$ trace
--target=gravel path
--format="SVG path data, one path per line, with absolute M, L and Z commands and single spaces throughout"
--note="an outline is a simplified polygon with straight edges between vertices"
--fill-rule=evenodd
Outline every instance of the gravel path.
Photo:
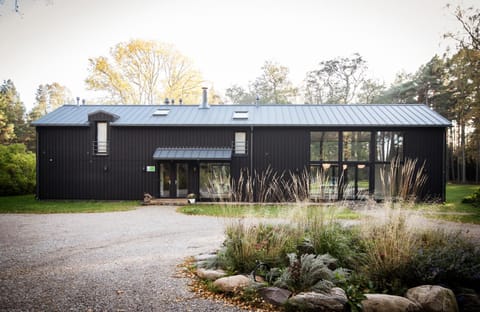
M 187 290 L 188 279 L 175 277 L 176 265 L 182 262 L 185 257 L 211 251 L 222 244 L 225 221 L 219 218 L 186 216 L 175 212 L 175 208 L 152 206 L 125 212 L 86 214 L 52 214 L 38 215 L 0 214 L 0 310 L 5 311 L 200 311 L 242 311 L 238 308 L 198 298 Z

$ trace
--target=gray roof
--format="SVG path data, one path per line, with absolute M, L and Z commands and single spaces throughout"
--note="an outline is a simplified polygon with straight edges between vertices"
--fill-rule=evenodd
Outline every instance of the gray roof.
M 199 160 L 230 160 L 232 153 L 232 148 L 157 148 L 153 155 L 153 159 L 158 160 L 192 160 L 190 159 Z
M 111 122 L 111 126 L 323 126 L 327 127 L 342 126 L 364 126 L 368 127 L 385 126 L 408 127 L 447 127 L 451 125 L 449 121 L 425 105 L 417 104 L 375 104 L 333 105 L 212 105 L 208 108 L 201 108 L 195 105 L 70 105 L 65 105 L 46 115 L 33 123 L 34 126 L 89 126 L 88 115 L 100 111 L 116 115 L 119 118 Z M 233 118 L 234 112 L 248 112 L 247 117 L 242 113 L 243 118 Z M 153 115 L 156 110 L 169 110 L 167 115 Z

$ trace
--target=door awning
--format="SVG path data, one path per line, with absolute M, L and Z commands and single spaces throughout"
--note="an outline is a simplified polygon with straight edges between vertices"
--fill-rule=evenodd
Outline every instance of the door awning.
M 153 155 L 153 159 L 158 160 L 231 160 L 232 152 L 232 148 L 157 148 Z

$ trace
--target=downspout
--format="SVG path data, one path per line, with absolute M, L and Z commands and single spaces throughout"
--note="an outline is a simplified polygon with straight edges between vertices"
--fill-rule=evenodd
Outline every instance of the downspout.
M 447 173 L 446 167 L 447 161 L 448 161 L 446 156 L 447 154 L 447 146 L 446 142 L 447 136 L 447 128 L 444 128 L 444 130 L 442 136 L 442 146 L 443 144 L 442 153 L 443 151 L 442 160 L 442 172 L 443 170 L 442 179 L 442 202 L 446 202 L 446 193 Z
M 253 125 L 251 126 L 250 127 L 250 174 L 252 178 L 252 181 L 254 181 L 253 161 L 253 145 L 254 133 L 254 129 Z M 254 187 L 252 191 L 253 193 L 253 201 L 255 202 L 256 195 L 256 191 Z
M 39 136 L 38 128 L 37 127 L 35 128 L 36 132 L 36 190 L 35 199 L 40 199 L 39 193 L 40 188 L 39 169 L 40 168 L 39 164 L 40 160 Z
M 254 132 L 254 128 L 252 125 L 250 128 L 250 174 L 253 175 L 253 146 Z

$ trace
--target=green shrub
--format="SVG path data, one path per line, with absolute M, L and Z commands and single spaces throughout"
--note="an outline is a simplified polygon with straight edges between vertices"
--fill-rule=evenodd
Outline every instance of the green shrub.
M 462 203 L 472 204 L 472 205 L 476 207 L 480 207 L 480 188 L 477 190 L 472 194 L 467 196 L 462 199 Z
M 337 276 L 342 276 L 343 279 L 349 273 L 342 269 L 335 269 L 337 260 L 328 254 L 321 255 L 305 254 L 299 257 L 295 254 L 288 254 L 289 262 L 289 266 L 274 284 L 275 286 L 289 289 L 295 293 L 306 291 L 327 292 L 335 285 L 334 282 Z
M 297 224 L 299 231 L 303 231 L 307 241 L 313 249 L 313 253 L 318 254 L 329 254 L 338 260 L 340 266 L 352 269 L 364 263 L 364 248 L 363 243 L 357 228 L 350 227 L 346 227 L 339 223 L 335 218 L 335 210 L 327 211 L 316 207 L 307 209 L 305 214 L 298 219 Z
M 292 227 L 287 225 L 271 225 L 261 223 L 257 225 L 246 225 L 241 220 L 226 226 L 226 239 L 224 243 L 225 248 L 221 256 L 227 269 L 233 272 L 249 272 L 253 271 L 259 261 L 270 267 L 285 267 L 288 265 L 287 254 L 295 251 L 297 245 L 300 238 L 298 231 Z
M 415 287 L 415 284 L 438 284 L 447 285 L 452 288 L 459 287 L 464 287 L 480 289 L 480 247 L 467 240 L 459 233 L 453 233 L 437 230 L 423 233 L 415 256 L 407 269 L 412 279 L 406 282 Z
M 34 193 L 36 181 L 35 171 L 36 167 L 35 154 L 26 151 L 26 148 L 24 144 L 12 144 L 10 145 L 0 145 L 0 196 L 13 195 L 18 195 Z

